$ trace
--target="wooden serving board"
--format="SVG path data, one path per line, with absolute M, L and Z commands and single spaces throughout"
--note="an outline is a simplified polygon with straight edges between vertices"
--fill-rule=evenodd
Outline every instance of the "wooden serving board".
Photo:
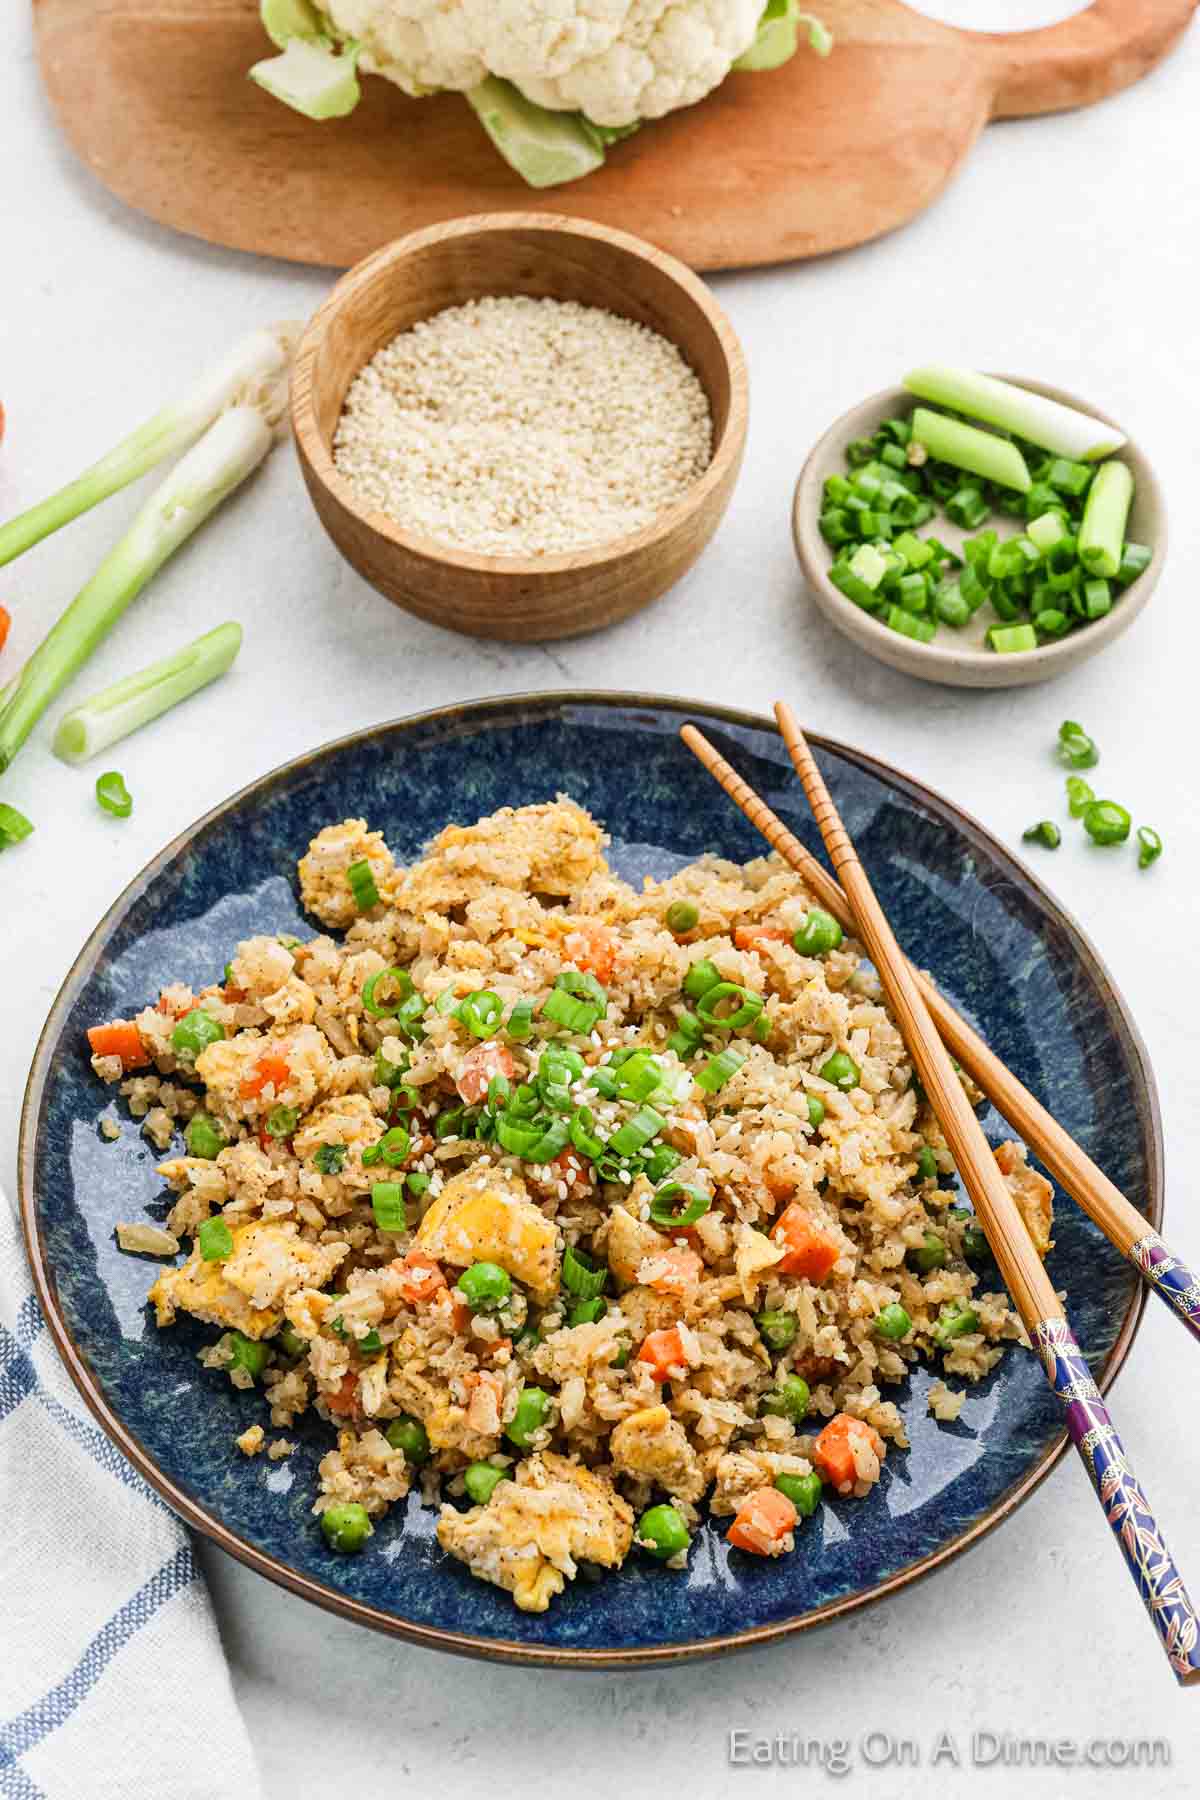
M 926 19 L 892 0 L 812 0 L 835 34 L 836 51 L 824 61 L 804 51 L 775 73 L 733 76 L 702 104 L 657 122 L 613 150 L 604 169 L 580 182 L 536 195 L 497 156 L 462 97 L 448 94 L 414 103 L 379 77 L 364 78 L 362 104 L 345 120 L 314 123 L 286 109 L 245 78 L 249 65 L 272 51 L 258 21 L 256 0 L 33 0 L 43 79 L 67 137 L 90 170 L 125 202 L 169 226 L 222 245 L 308 263 L 347 266 L 396 236 L 461 214 L 519 209 L 582 216 L 639 234 L 701 270 L 789 261 L 851 246 L 904 224 L 931 201 L 955 174 L 986 121 L 1091 104 L 1134 82 L 1163 59 L 1185 29 L 1198 0 L 1102 0 L 1059 26 L 1013 35 L 968 34 Z

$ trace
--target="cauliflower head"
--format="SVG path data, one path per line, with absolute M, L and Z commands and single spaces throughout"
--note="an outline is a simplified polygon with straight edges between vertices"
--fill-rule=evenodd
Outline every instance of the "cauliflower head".
M 580 111 L 596 125 L 621 129 L 693 104 L 719 86 L 755 38 L 765 0 L 317 0 L 331 36 L 360 45 L 359 68 L 381 74 L 415 97 L 440 89 L 469 92 L 491 75 L 510 80 L 530 101 L 553 111 Z

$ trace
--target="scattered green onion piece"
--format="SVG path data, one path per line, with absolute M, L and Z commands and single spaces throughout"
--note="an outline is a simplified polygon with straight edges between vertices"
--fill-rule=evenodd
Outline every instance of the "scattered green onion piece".
M 970 621 L 972 606 L 964 594 L 961 582 L 952 580 L 940 583 L 934 596 L 934 611 L 939 621 L 956 629 L 961 629 Z
M 499 1028 L 503 1014 L 503 1004 L 499 996 L 490 990 L 476 990 L 465 997 L 456 1008 L 456 1016 L 476 1038 L 483 1040 L 493 1035 Z
M 133 808 L 133 801 L 127 789 L 123 776 L 117 771 L 110 771 L 98 776 L 95 785 L 96 798 L 101 809 L 116 817 L 129 817 Z
M 988 516 L 990 510 L 987 500 L 979 486 L 963 485 L 944 503 L 947 517 L 962 528 L 971 531 L 981 526 Z
M 723 1030 L 733 1030 L 752 1024 L 763 1010 L 763 1000 L 759 995 L 735 983 L 722 981 L 709 988 L 697 1001 L 697 1012 L 706 1026 Z M 717 1008 L 732 1000 L 738 1002 L 729 1012 L 718 1012 Z
M 858 1087 L 861 1082 L 861 1070 L 855 1061 L 845 1051 L 836 1051 L 827 1060 L 819 1071 L 820 1077 L 844 1092 L 848 1092 Z
M 684 935 L 693 930 L 699 922 L 699 911 L 691 901 L 679 900 L 668 905 L 665 920 L 668 930 L 676 936 Z
M 613 1133 L 608 1142 L 608 1150 L 617 1156 L 624 1157 L 635 1155 L 649 1143 L 666 1125 L 665 1117 L 650 1106 L 640 1106 L 636 1113 Z
M 720 982 L 722 976 L 710 959 L 702 959 L 691 966 L 683 982 L 683 990 L 690 998 L 698 1000 L 713 986 Z
M 837 919 L 821 908 L 811 908 L 800 927 L 793 933 L 792 944 L 798 953 L 811 957 L 820 956 L 840 946 L 844 937 L 843 930 Z
M 616 1075 L 616 1091 L 619 1097 L 638 1103 L 655 1093 L 661 1084 L 662 1068 L 655 1055 L 641 1048 L 618 1065 L 614 1060 Z
M 1152 561 L 1153 553 L 1149 547 L 1135 542 L 1125 542 L 1120 565 L 1116 578 L 1120 585 L 1127 586 L 1141 575 Z
M 174 1027 L 171 1036 L 171 1046 L 176 1055 L 185 1058 L 195 1058 L 210 1044 L 224 1039 L 226 1034 L 223 1026 L 201 1008 L 195 1008 L 183 1017 Z
M 696 1074 L 696 1082 L 706 1093 L 713 1094 L 719 1091 L 740 1068 L 746 1060 L 745 1056 L 732 1049 L 726 1049 L 716 1055 L 712 1056 Z
M 567 1323 L 570 1327 L 597 1322 L 606 1314 L 608 1303 L 602 1296 L 577 1301 L 568 1312 Z
M 407 1226 L 407 1220 L 403 1185 L 398 1182 L 387 1181 L 374 1183 L 371 1190 L 371 1203 L 376 1225 L 380 1230 L 388 1232 L 403 1232 Z
M 879 587 L 888 569 L 888 562 L 877 545 L 866 543 L 859 546 L 850 560 L 848 566 L 850 573 L 873 591 Z
M 562 989 L 555 987 L 548 995 L 541 1009 L 542 1017 L 574 1034 L 586 1036 L 593 1030 L 602 1015 L 602 1009 L 592 1002 L 576 998 Z
M 918 1152 L 916 1161 L 918 1179 L 925 1181 L 937 1180 L 938 1176 L 938 1166 L 935 1154 L 930 1146 L 924 1144 Z
M 196 1112 L 188 1122 L 184 1134 L 188 1154 L 193 1157 L 208 1160 L 215 1159 L 226 1145 L 225 1135 L 211 1117 L 204 1112 Z
M 591 1299 L 601 1294 L 606 1286 L 609 1272 L 605 1267 L 598 1265 L 592 1257 L 572 1246 L 568 1245 L 564 1253 L 561 1270 L 561 1285 L 574 1297 L 580 1299 Z
M 877 1334 L 890 1341 L 901 1341 L 913 1327 L 911 1317 L 903 1306 L 897 1303 L 891 1303 L 883 1308 L 875 1318 L 874 1327 Z
M 1123 559 L 1124 533 L 1133 494 L 1133 476 L 1125 463 L 1115 460 L 1104 463 L 1096 472 L 1090 486 L 1078 535 L 1078 552 L 1081 563 L 1091 574 L 1111 578 L 1117 576 Z
M 465 1135 L 462 1129 L 467 1110 L 463 1104 L 440 1111 L 434 1123 L 434 1135 L 439 1140 L 444 1140 L 454 1136 Z
M 287 1357 L 296 1361 L 307 1354 L 309 1349 L 309 1341 L 303 1338 L 286 1319 L 278 1332 L 276 1341 Z
M 526 1041 L 532 1033 L 533 1011 L 533 1003 L 527 999 L 520 999 L 514 1003 L 505 1025 L 506 1034 L 515 1041 Z
M 260 1341 L 251 1339 L 235 1329 L 230 1335 L 229 1346 L 232 1353 L 231 1366 L 242 1368 L 254 1378 L 260 1376 L 267 1365 L 270 1353 L 267 1345 Z
M 560 972 L 556 978 L 554 986 L 576 997 L 591 1000 L 602 1012 L 607 1008 L 608 1000 L 607 991 L 590 971 L 583 971 L 570 967 Z
M 1066 788 L 1070 815 L 1074 818 L 1081 818 L 1089 805 L 1096 800 L 1094 791 L 1089 784 L 1080 777 L 1067 777 Z
M 357 909 L 361 912 L 369 911 L 380 903 L 380 898 L 371 867 L 367 861 L 361 860 L 350 865 L 347 870 L 347 878 Z
M 1057 849 L 1061 843 L 1061 830 L 1052 820 L 1042 820 L 1023 831 L 1023 841 L 1041 844 L 1048 849 Z
M 560 1115 L 550 1120 L 540 1134 L 529 1153 L 528 1159 L 537 1165 L 544 1165 L 554 1161 L 569 1142 L 570 1132 L 569 1120 Z
M 570 1122 L 570 1138 L 572 1146 L 579 1154 L 591 1160 L 595 1160 L 603 1154 L 604 1144 L 596 1132 L 594 1114 L 589 1107 L 579 1106 L 572 1115 Z
M 242 643 L 242 628 L 231 621 L 198 638 L 183 649 L 102 690 L 66 713 L 57 727 L 51 748 L 64 761 L 76 765 L 102 752 L 156 718 L 228 670 Z
M 378 1331 L 372 1328 L 360 1338 L 353 1340 L 355 1347 L 361 1355 L 374 1355 L 382 1350 L 383 1344 Z
M 202 1260 L 209 1262 L 223 1261 L 231 1255 L 234 1247 L 232 1233 L 223 1218 L 213 1217 L 202 1221 L 196 1234 Z
M 425 1037 L 423 1021 L 426 1008 L 424 998 L 419 993 L 414 993 L 398 1007 L 393 1017 L 395 1030 L 417 1042 Z
M 1028 536 L 1038 550 L 1044 553 L 1067 534 L 1061 513 L 1054 511 L 1048 511 L 1029 521 L 1026 530 Z
M 381 1160 L 389 1167 L 398 1168 L 407 1160 L 411 1149 L 411 1139 L 409 1131 L 402 1125 L 396 1125 L 387 1130 L 376 1146 Z
M 376 1085 L 395 1089 L 402 1085 L 407 1071 L 405 1067 L 391 1062 L 380 1052 L 376 1053 L 374 1076 Z
M 875 611 L 880 603 L 879 597 L 874 590 L 851 572 L 848 566 L 836 563 L 829 569 L 829 579 L 847 598 L 867 611 Z
M 1107 800 L 1094 800 L 1086 807 L 1082 816 L 1085 830 L 1096 844 L 1108 846 L 1128 840 L 1132 823 L 1130 813 L 1117 803 Z
M 644 1172 L 653 1185 L 657 1185 L 665 1180 L 684 1159 L 682 1153 L 669 1144 L 658 1144 L 646 1157 Z
M 317 1171 L 323 1174 L 339 1174 L 344 1166 L 346 1152 L 346 1145 L 339 1143 L 321 1143 L 313 1155 L 313 1164 Z
M 509 1154 L 518 1156 L 525 1160 L 530 1160 L 532 1150 L 540 1143 L 543 1133 L 541 1126 L 528 1124 L 514 1120 L 501 1114 L 497 1121 L 496 1134 L 500 1147 Z
M 465 1491 L 470 1499 L 477 1505 L 487 1505 L 497 1485 L 510 1477 L 506 1470 L 485 1462 L 478 1462 L 470 1465 L 464 1473 L 463 1479 Z
M 1032 483 L 1024 458 L 1013 442 L 922 407 L 914 409 L 912 424 L 913 440 L 923 446 L 930 457 L 1022 493 L 1027 492 Z
M 1034 613 L 1033 624 L 1039 634 L 1051 638 L 1058 638 L 1066 635 L 1070 628 L 1070 620 L 1066 614 L 1057 608 L 1047 608 Z
M 413 983 L 407 971 L 396 967 L 390 967 L 376 972 L 369 977 L 363 987 L 361 996 L 364 1009 L 372 1018 L 381 1018 L 390 1016 L 413 995 Z M 383 998 L 377 997 L 381 984 L 384 990 Z M 394 989 L 394 998 L 388 999 L 388 991 Z
M 1163 842 L 1158 832 L 1152 828 L 1142 826 L 1138 828 L 1136 835 L 1139 847 L 1138 854 L 1138 865 L 1140 869 L 1148 868 L 1163 852 Z
M 693 1225 L 708 1212 L 712 1204 L 712 1197 L 699 1187 L 669 1181 L 657 1189 L 650 1203 L 650 1218 L 655 1225 L 666 1231 L 685 1229 Z M 678 1210 L 680 1200 L 685 1198 L 685 1204 Z

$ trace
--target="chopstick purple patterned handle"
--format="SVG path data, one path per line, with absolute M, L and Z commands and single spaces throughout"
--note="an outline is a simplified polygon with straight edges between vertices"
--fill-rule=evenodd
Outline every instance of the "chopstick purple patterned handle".
M 1051 1384 L 1064 1407 L 1068 1432 L 1086 1467 L 1109 1524 L 1178 1680 L 1184 1684 L 1200 1681 L 1200 1626 L 1182 1579 L 1163 1540 L 1143 1490 L 1127 1460 L 1124 1449 L 1085 1360 L 1067 1323 L 1058 1317 L 1040 1321 L 1031 1337 Z
M 1127 1252 L 1128 1258 L 1139 1271 L 1155 1293 L 1170 1304 L 1196 1337 L 1200 1339 L 1200 1277 L 1174 1255 L 1155 1231 L 1149 1231 L 1138 1239 Z

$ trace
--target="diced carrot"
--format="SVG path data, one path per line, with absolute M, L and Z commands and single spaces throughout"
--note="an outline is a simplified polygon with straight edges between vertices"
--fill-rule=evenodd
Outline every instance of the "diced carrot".
M 119 1020 L 89 1029 L 87 1035 L 93 1055 L 119 1057 L 125 1071 L 149 1065 L 151 1061 L 134 1021 Z
M 886 1449 L 879 1434 L 866 1422 L 845 1413 L 838 1413 L 824 1428 L 815 1441 L 812 1453 L 812 1460 L 818 1471 L 839 1493 L 850 1493 L 858 1477 L 854 1456 L 854 1440 L 865 1438 L 878 1457 L 883 1458 Z
M 476 1104 L 485 1099 L 492 1079 L 499 1075 L 511 1081 L 517 1074 L 516 1062 L 505 1045 L 486 1041 L 470 1051 L 464 1061 L 456 1082 L 457 1093 L 466 1104 Z
M 780 1491 L 772 1487 L 764 1487 L 749 1494 L 742 1504 L 726 1535 L 729 1543 L 746 1552 L 766 1556 L 772 1555 L 795 1528 L 798 1516 L 796 1506 Z
M 11 616 L 6 608 L 0 605 L 0 649 L 2 649 L 8 636 L 11 625 Z
M 681 1334 L 677 1326 L 652 1331 L 643 1342 L 635 1360 L 649 1365 L 654 1380 L 662 1382 L 685 1375 L 688 1367 Z
M 447 1286 L 446 1279 L 437 1261 L 420 1249 L 414 1247 L 403 1258 L 400 1267 L 400 1288 L 404 1299 L 411 1304 L 430 1299 L 441 1289 Z
M 257 1098 L 268 1085 L 273 1085 L 277 1092 L 287 1084 L 291 1076 L 290 1066 L 284 1056 L 268 1052 L 257 1061 L 250 1076 L 241 1082 L 239 1091 L 243 1099 Z
M 617 941 L 613 932 L 606 926 L 591 922 L 574 927 L 564 938 L 563 947 L 566 955 L 581 971 L 590 972 L 603 984 L 611 980 L 616 966 Z
M 779 1272 L 801 1276 L 815 1283 L 821 1283 L 826 1279 L 841 1253 L 839 1244 L 814 1226 L 803 1207 L 793 1203 L 783 1211 L 770 1234 L 772 1241 L 786 1253 L 775 1267 Z
M 329 1411 L 337 1415 L 352 1416 L 359 1414 L 360 1410 L 358 1395 L 358 1374 L 353 1371 L 348 1371 L 337 1390 L 333 1393 L 324 1396 Z
M 702 1259 L 694 1249 L 672 1246 L 655 1253 L 649 1258 L 654 1270 L 646 1284 L 656 1292 L 680 1295 L 696 1285 L 703 1274 L 704 1266 Z
M 762 945 L 769 942 L 787 942 L 792 935 L 785 927 L 762 924 L 748 924 L 735 927 L 733 934 L 735 946 L 743 950 L 756 950 Z
M 222 990 L 222 997 L 227 1004 L 241 1004 L 246 999 L 246 991 L 227 983 Z

